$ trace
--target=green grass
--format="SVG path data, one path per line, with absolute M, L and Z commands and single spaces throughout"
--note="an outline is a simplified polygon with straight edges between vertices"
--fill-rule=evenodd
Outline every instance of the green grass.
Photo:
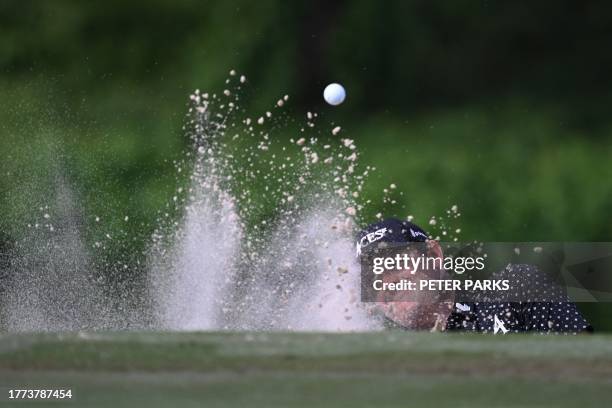
M 455 406 L 601 406 L 612 399 L 612 336 L 497 336 L 386 332 L 361 334 L 143 333 L 48 334 L 44 335 L 5 335 L 0 338 L 0 382 L 2 406 L 46 406 L 43 402 L 18 401 L 11 404 L 6 397 L 8 388 L 60 387 L 73 389 L 74 400 L 67 406 L 150 406 L 262 407 Z M 62 406 L 57 402 L 48 402 L 48 406 Z

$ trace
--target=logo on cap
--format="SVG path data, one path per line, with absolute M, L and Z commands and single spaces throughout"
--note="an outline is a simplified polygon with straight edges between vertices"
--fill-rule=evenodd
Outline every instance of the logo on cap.
M 368 245 L 381 239 L 385 236 L 388 228 L 384 227 L 373 232 L 369 233 L 364 236 L 357 242 L 356 247 L 356 253 L 358 258 L 361 254 L 361 249 L 368 246 Z
M 412 236 L 413 237 L 415 238 L 420 236 L 426 239 L 428 238 L 426 234 L 421 231 L 415 231 L 414 229 L 410 228 L 410 232 Z

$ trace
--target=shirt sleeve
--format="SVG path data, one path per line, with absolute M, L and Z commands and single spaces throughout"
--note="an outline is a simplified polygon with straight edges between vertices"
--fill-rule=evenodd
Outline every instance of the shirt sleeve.
M 570 302 L 532 302 L 523 304 L 523 322 L 527 331 L 535 331 L 545 333 L 552 333 L 575 334 L 583 332 L 592 332 L 593 328 L 588 323 L 578 310 L 575 304 Z

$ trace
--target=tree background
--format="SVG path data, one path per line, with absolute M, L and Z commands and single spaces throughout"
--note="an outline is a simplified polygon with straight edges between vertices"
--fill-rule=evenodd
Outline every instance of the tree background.
M 543 0 L 538 2 L 482 1 L 244 1 L 147 0 L 106 2 L 3 0 L 0 4 L 0 200 L 0 269 L 5 269 L 12 244 L 22 234 L 25 223 L 39 215 L 46 186 L 60 166 L 80 198 L 81 223 L 90 225 L 94 213 L 107 231 L 123 231 L 132 238 L 132 246 L 111 249 L 119 256 L 141 257 L 158 214 L 172 196 L 177 182 L 173 162 L 189 144 L 181 131 L 188 96 L 194 88 L 220 90 L 230 68 L 248 75 L 250 87 L 243 103 L 253 112 L 263 111 L 282 95 L 291 94 L 292 113 L 301 116 L 308 110 L 323 112 L 327 120 L 337 122 L 359 145 L 364 163 L 377 166 L 379 172 L 369 181 L 365 197 L 380 203 L 362 216 L 364 223 L 378 212 L 388 215 L 414 215 L 420 223 L 456 204 L 461 208 L 462 239 L 501 241 L 612 241 L 612 166 L 608 163 L 612 154 L 612 52 L 612 7 L 605 1 L 580 2 Z M 334 110 L 322 104 L 322 88 L 333 80 L 345 84 L 349 99 Z M 612 307 L 605 303 L 580 305 L 597 328 L 612 329 Z M 405 193 L 394 206 L 380 200 L 382 189 L 394 182 Z M 131 221 L 127 226 L 119 223 L 125 214 Z

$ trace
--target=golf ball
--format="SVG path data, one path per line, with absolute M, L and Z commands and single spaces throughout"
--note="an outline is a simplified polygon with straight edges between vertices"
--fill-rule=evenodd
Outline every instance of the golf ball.
M 337 83 L 330 83 L 324 90 L 323 95 L 325 100 L 328 104 L 336 106 L 340 104 L 344 101 L 346 96 L 346 92 L 343 86 Z

